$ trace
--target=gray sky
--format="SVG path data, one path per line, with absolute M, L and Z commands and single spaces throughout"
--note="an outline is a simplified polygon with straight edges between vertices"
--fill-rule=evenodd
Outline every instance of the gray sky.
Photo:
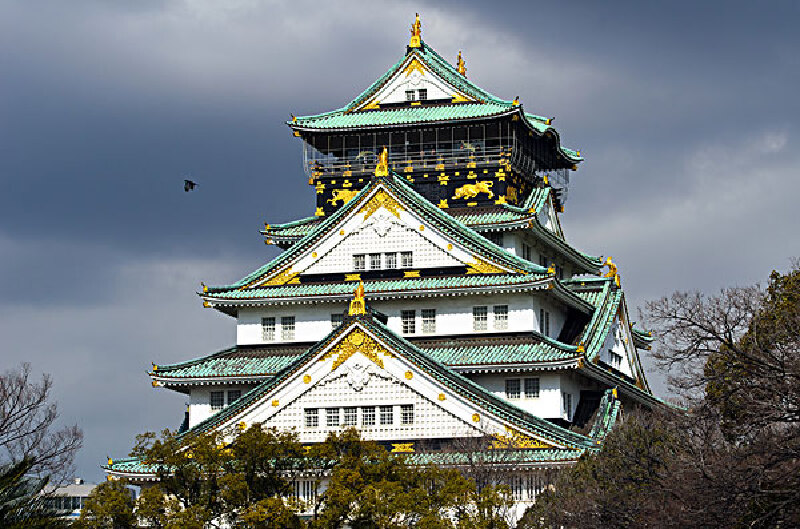
M 180 425 L 186 398 L 173 392 L 151 389 L 145 373 L 151 362 L 167 363 L 207 354 L 235 341 L 234 320 L 203 307 L 196 295 L 201 280 L 213 285 L 234 281 L 272 257 L 257 231 L 264 222 L 282 222 L 313 214 L 314 194 L 302 175 L 300 145 L 283 124 L 291 112 L 304 115 L 341 107 L 403 55 L 415 10 L 422 13 L 423 39 L 451 61 L 463 49 L 470 79 L 506 100 L 519 94 L 526 111 L 552 116 L 566 146 L 580 149 L 587 160 L 574 175 L 563 221 L 570 242 L 588 253 L 615 256 L 631 307 L 681 288 L 714 291 L 723 286 L 763 282 L 773 268 L 784 269 L 800 249 L 795 209 L 800 193 L 798 135 L 800 68 L 800 4 L 793 2 L 334 2 L 230 0 L 138 1 L 0 1 L 0 369 L 31 361 L 35 370 L 53 373 L 62 417 L 83 427 L 87 441 L 77 460 L 79 473 L 90 480 L 103 479 L 98 466 L 107 455 L 127 455 L 136 433 Z M 195 192 L 185 195 L 181 185 L 187 175 L 201 184 Z M 665 395 L 658 375 L 649 375 L 657 391 Z

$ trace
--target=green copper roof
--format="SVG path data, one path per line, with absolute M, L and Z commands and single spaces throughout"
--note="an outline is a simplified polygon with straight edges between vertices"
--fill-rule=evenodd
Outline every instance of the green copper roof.
M 205 378 L 236 377 L 264 377 L 273 375 L 288 365 L 307 349 L 306 347 L 290 347 L 278 348 L 264 348 L 242 347 L 233 346 L 207 356 L 180 363 L 168 365 L 155 365 L 150 375 L 160 379 Z
M 482 464 L 504 464 L 545 463 L 549 462 L 556 463 L 574 462 L 587 450 L 583 449 L 501 449 L 499 450 L 488 450 L 480 452 L 424 452 L 409 454 L 404 454 L 404 461 L 411 465 L 468 465 L 477 463 Z

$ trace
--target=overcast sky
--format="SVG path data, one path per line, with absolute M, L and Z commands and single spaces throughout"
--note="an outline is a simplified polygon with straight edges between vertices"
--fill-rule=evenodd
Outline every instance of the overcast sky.
M 715 290 L 723 286 L 763 282 L 773 268 L 784 269 L 800 251 L 798 231 L 800 80 L 800 4 L 793 2 L 404 2 L 272 2 L 251 0 L 119 1 L 0 1 L 0 370 L 29 361 L 37 372 L 52 372 L 62 417 L 83 427 L 87 439 L 77 461 L 79 473 L 89 480 L 103 479 L 99 467 L 107 455 L 126 456 L 136 433 L 180 425 L 186 397 L 169 391 L 152 389 L 146 374 L 151 362 L 168 363 L 204 355 L 235 342 L 234 319 L 203 308 L 196 294 L 201 282 L 220 285 L 241 278 L 273 256 L 257 232 L 264 222 L 282 222 L 313 214 L 314 193 L 302 173 L 300 144 L 283 123 L 291 114 L 311 114 L 343 106 L 404 54 L 415 10 L 422 14 L 423 39 L 451 61 L 463 49 L 470 79 L 506 100 L 519 95 L 526 111 L 553 117 L 564 144 L 580 150 L 587 160 L 574 175 L 563 221 L 569 242 L 588 253 L 615 257 L 632 312 L 646 300 L 683 289 Z M 185 176 L 201 184 L 193 194 L 181 190 Z M 659 395 L 666 396 L 659 375 L 649 375 Z

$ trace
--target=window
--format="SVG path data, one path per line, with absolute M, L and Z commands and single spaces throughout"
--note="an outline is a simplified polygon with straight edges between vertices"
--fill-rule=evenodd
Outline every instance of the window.
M 365 254 L 353 254 L 353 269 L 357 271 L 362 271 L 366 269 L 366 258 Z
M 286 316 L 281 318 L 281 336 L 282 340 L 294 340 L 295 336 L 295 316 Z
M 488 313 L 487 306 L 473 306 L 473 331 L 484 331 L 488 329 Z
M 540 266 L 547 268 L 548 266 L 548 260 L 546 256 L 544 255 L 540 255 L 539 262 Z
M 384 253 L 384 265 L 386 269 L 393 269 L 397 268 L 397 254 L 393 252 L 391 253 Z
M 537 378 L 524 378 L 524 394 L 525 398 L 539 398 L 540 390 L 540 380 L 537 376 Z
M 412 252 L 401 252 L 401 267 L 404 268 L 408 268 L 413 267 L 413 261 Z
M 241 390 L 231 390 L 227 391 L 228 405 L 230 405 L 241 397 Z
M 333 426 L 339 426 L 340 422 L 340 408 L 326 408 L 326 426 L 330 427 Z
M 381 253 L 370 253 L 369 256 L 369 264 L 370 270 L 376 270 L 381 269 Z
M 508 305 L 493 305 L 494 325 L 494 329 L 499 330 L 503 330 L 508 329 Z
M 262 341 L 275 341 L 276 321 L 276 317 L 266 317 L 261 319 L 262 327 Z
M 374 426 L 376 423 L 376 408 L 373 406 L 366 407 L 362 407 L 362 426 Z
M 223 391 L 210 391 L 210 404 L 212 410 L 221 410 L 224 406 L 224 398 L 225 396 Z
M 357 425 L 357 407 L 344 407 L 344 418 L 343 425 L 348 426 L 353 426 Z
M 503 234 L 499 232 L 494 232 L 486 234 L 485 233 L 485 237 L 490 241 L 495 244 L 499 246 L 502 246 L 503 242 Z
M 563 268 L 559 265 L 555 264 L 555 272 L 558 279 L 563 280 L 564 278 L 564 273 Z
M 622 356 L 621 355 L 610 350 L 609 349 L 609 353 L 610 363 L 613 368 L 618 369 L 621 367 L 622 360 Z
M 401 310 L 402 332 L 404 334 L 413 334 L 416 332 L 415 327 L 416 310 Z
M 520 399 L 520 379 L 517 378 L 513 379 L 505 379 L 505 391 L 507 399 Z
M 436 313 L 435 309 L 422 309 L 421 313 L 422 317 L 422 332 L 427 334 L 431 334 L 436 332 Z
M 332 330 L 338 327 L 343 321 L 344 316 L 343 313 L 332 313 L 330 316 Z
M 523 242 L 522 247 L 522 256 L 524 260 L 531 261 L 532 259 L 532 250 L 531 246 Z
M 414 423 L 414 407 L 412 403 L 407 405 L 401 405 L 401 425 L 410 425 Z
M 540 308 L 539 318 L 539 329 L 542 334 L 549 336 L 550 330 L 550 312 Z
M 405 91 L 406 97 L 406 101 L 414 101 L 415 99 L 415 90 L 407 90 Z
M 305 426 L 307 428 L 315 428 L 319 426 L 319 409 L 315 408 L 314 408 L 304 410 Z
M 418 99 L 421 100 L 427 100 L 427 89 L 419 89 L 418 94 Z
M 572 413 L 572 395 L 569 393 L 563 393 L 562 396 L 563 409 L 563 413 L 567 421 L 572 421 L 573 418 Z
M 390 406 L 380 406 L 380 425 L 389 425 L 393 424 L 393 406 L 389 405 Z

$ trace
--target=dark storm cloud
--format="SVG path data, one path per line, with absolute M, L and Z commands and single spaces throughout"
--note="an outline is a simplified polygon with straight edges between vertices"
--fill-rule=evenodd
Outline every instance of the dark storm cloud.
M 587 252 L 615 256 L 631 307 L 674 290 L 756 282 L 800 252 L 794 210 L 800 190 L 798 144 L 800 61 L 796 2 L 506 2 L 501 5 L 482 2 L 293 2 L 231 1 L 87 2 L 0 2 L 0 333 L 4 367 L 29 359 L 37 369 L 54 373 L 63 416 L 84 426 L 88 439 L 79 461 L 80 473 L 97 480 L 104 455 L 125 455 L 135 433 L 179 424 L 184 396 L 149 390 L 145 373 L 150 361 L 165 363 L 202 355 L 234 341 L 233 320 L 201 308 L 195 294 L 201 280 L 211 284 L 235 281 L 270 257 L 257 232 L 263 221 L 280 222 L 312 214 L 313 193 L 302 174 L 299 145 L 282 123 L 290 114 L 311 114 L 342 106 L 403 55 L 414 11 L 422 12 L 423 38 L 448 59 L 463 49 L 471 79 L 505 99 L 520 95 L 526 110 L 552 117 L 565 145 L 580 148 L 587 160 L 575 174 L 563 221 L 570 241 Z M 193 193 L 184 193 L 181 185 L 187 176 L 201 184 Z M 661 378 L 650 375 L 661 392 Z

